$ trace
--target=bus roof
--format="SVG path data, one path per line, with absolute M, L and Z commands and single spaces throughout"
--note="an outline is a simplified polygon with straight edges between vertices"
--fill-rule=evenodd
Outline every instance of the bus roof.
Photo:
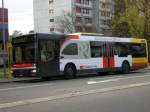
M 57 39 L 64 38 L 65 35 L 52 33 L 36 33 L 32 34 L 27 34 L 16 37 L 15 38 L 25 37 L 34 36 L 39 39 L 43 38 L 41 39 L 47 39 L 45 38 L 50 39 L 48 38 Z
M 59 34 L 55 34 L 41 33 L 36 33 L 34 34 L 28 34 L 19 36 L 12 39 L 12 43 L 13 45 L 18 44 L 22 44 L 36 42 L 36 40 L 42 39 L 42 40 L 46 39 L 44 40 L 48 39 L 57 40 L 64 39 L 66 35 Z
M 99 41 L 104 40 L 108 41 L 106 40 L 119 41 L 120 41 L 124 42 L 122 41 L 126 42 L 141 43 L 145 43 L 146 41 L 147 40 L 142 38 L 138 38 L 132 37 L 133 38 L 129 37 L 116 37 L 109 35 L 100 34 L 92 33 L 75 33 L 71 34 L 68 35 L 75 35 L 79 36 L 79 41 L 80 39 L 83 40 L 90 40 L 88 41 L 92 40 L 96 40 Z
M 128 38 L 114 37 L 102 34 L 90 33 L 75 33 L 66 35 L 64 34 L 47 33 L 46 33 L 37 33 L 33 34 L 28 34 L 16 37 L 12 39 L 12 44 L 14 45 L 18 44 L 22 44 L 32 42 L 36 42 L 36 38 L 37 40 L 42 39 L 42 40 L 46 39 L 44 40 L 49 39 L 56 40 L 65 39 L 65 38 L 70 36 L 68 35 L 72 36 L 70 35 L 75 35 L 79 36 L 80 39 L 78 40 L 82 39 L 80 40 L 84 39 L 82 40 L 105 40 L 120 41 L 125 41 L 123 42 L 127 41 L 127 42 L 129 41 L 135 43 L 145 43 L 146 41 L 146 39 L 136 38 Z M 100 37 L 102 38 L 99 38 Z

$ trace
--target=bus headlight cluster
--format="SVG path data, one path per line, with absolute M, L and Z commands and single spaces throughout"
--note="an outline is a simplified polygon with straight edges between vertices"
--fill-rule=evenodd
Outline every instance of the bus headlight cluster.
M 32 70 L 32 73 L 36 73 L 36 70 Z

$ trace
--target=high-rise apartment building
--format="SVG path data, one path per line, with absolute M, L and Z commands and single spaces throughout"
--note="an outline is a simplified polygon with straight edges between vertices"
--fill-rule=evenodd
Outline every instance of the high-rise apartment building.
M 0 43 L 4 42 L 3 41 L 3 30 L 4 30 L 5 34 L 5 39 L 7 42 L 8 38 L 8 9 L 5 8 L 4 10 L 1 8 L 0 9 Z M 3 12 L 3 10 L 4 11 L 4 15 Z M 4 20 L 4 21 L 3 22 L 3 20 Z M 3 28 L 4 28 L 4 29 L 3 29 Z
M 66 14 L 70 14 L 69 22 L 71 21 L 72 24 L 71 25 L 73 25 L 73 32 L 96 32 L 103 33 L 110 32 L 111 28 L 111 19 L 113 15 L 113 0 L 33 0 L 34 2 L 34 24 L 35 32 L 45 33 L 52 32 L 63 32 L 67 33 L 67 32 L 64 27 L 60 27 L 58 20 L 63 19 L 64 19 L 64 14 L 66 17 Z M 63 20 L 60 22 L 64 22 L 63 25 L 67 21 Z M 66 23 L 66 25 L 70 25 L 69 23 Z
M 0 8 L 0 51 L 2 51 L 3 45 L 4 40 L 7 44 L 9 36 L 8 31 L 8 9 L 4 8 L 5 9 Z

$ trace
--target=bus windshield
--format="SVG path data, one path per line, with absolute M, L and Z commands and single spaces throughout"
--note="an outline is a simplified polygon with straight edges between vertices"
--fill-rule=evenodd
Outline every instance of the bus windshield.
M 29 44 L 31 45 L 27 45 L 15 46 L 13 49 L 13 59 L 14 57 L 13 61 L 14 59 L 14 64 L 19 63 L 35 63 L 36 60 L 35 55 L 35 45 L 33 44 Z

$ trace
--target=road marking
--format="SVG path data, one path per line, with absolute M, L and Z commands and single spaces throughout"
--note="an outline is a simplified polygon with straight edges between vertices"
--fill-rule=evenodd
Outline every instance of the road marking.
M 91 90 L 85 91 L 81 91 L 73 92 L 65 94 L 53 96 L 48 97 L 38 98 L 26 100 L 19 101 L 8 103 L 6 103 L 0 104 L 0 109 L 5 108 L 9 108 L 13 107 L 26 105 L 33 104 L 37 103 L 50 101 L 57 100 L 61 99 L 74 97 L 86 95 L 90 94 L 101 93 L 114 91 L 119 90 L 138 87 L 145 86 L 146 86 L 150 85 L 150 82 L 146 82 L 144 83 L 139 83 L 127 85 L 113 87 L 100 89 Z
M 95 84 L 109 82 L 113 82 L 122 80 L 127 79 L 141 78 L 146 77 L 150 77 L 150 75 L 143 75 L 141 76 L 133 76 L 121 78 L 116 78 L 116 79 L 112 77 L 113 79 L 104 80 L 100 81 L 89 81 L 86 83 L 90 85 L 91 84 Z
M 50 84 L 42 84 L 38 85 L 26 86 L 19 87 L 9 88 L 0 89 L 0 92 L 3 91 L 15 90 L 20 89 L 24 89 L 28 88 L 39 87 L 46 86 L 53 85 L 53 83 L 48 83 Z
M 117 75 L 119 76 L 115 75 L 109 76 L 103 76 L 105 77 L 97 76 L 99 77 L 89 79 L 89 81 L 98 80 L 103 80 L 104 78 L 104 80 L 108 79 L 108 80 L 113 78 L 113 79 L 117 78 L 130 77 L 134 77 L 135 73 L 134 75 L 132 74 L 133 75 L 130 74 L 128 75 Z M 150 76 L 150 72 L 149 74 L 148 72 L 149 75 L 147 75 L 147 73 L 146 74 L 144 73 L 146 75 L 135 75 L 138 76 L 143 76 L 141 77 L 145 76 Z

